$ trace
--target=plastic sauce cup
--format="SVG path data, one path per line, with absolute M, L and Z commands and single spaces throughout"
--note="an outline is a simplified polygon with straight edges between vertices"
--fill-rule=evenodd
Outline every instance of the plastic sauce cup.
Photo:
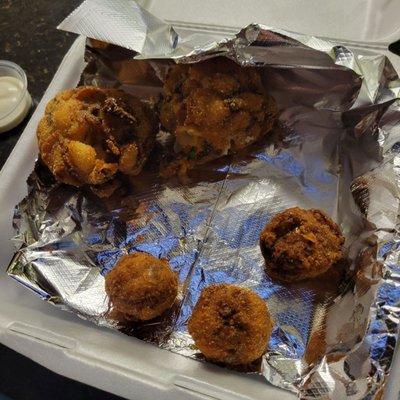
M 32 100 L 27 88 L 27 80 L 26 75 L 22 68 L 10 61 L 0 60 L 0 133 L 5 132 L 17 126 L 23 120 L 30 110 L 32 104 Z

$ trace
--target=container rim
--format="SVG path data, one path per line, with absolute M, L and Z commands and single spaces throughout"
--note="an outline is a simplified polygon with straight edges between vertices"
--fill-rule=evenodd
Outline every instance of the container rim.
M 12 70 L 16 72 L 19 76 L 21 80 L 23 86 L 19 97 L 17 101 L 13 107 L 3 115 L 0 115 L 0 122 L 3 118 L 4 119 L 14 112 L 16 108 L 20 105 L 24 98 L 25 98 L 27 90 L 27 77 L 25 71 L 17 64 L 11 61 L 5 60 L 0 59 L 0 68 L 3 67 L 6 69 Z M 10 76 L 8 75 L 0 75 L 3 76 Z

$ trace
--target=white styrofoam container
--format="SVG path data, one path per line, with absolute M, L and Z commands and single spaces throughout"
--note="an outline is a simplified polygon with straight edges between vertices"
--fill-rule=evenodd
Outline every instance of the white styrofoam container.
M 18 285 L 6 276 L 5 271 L 14 251 L 10 238 L 13 234 L 11 222 L 13 208 L 26 194 L 26 179 L 32 170 L 37 153 L 35 133 L 36 126 L 44 111 L 45 103 L 59 91 L 76 85 L 83 67 L 82 56 L 84 48 L 84 38 L 78 38 L 65 57 L 43 98 L 6 163 L 0 173 L 0 266 L 0 342 L 58 373 L 127 398 L 144 400 L 158 398 L 175 400 L 184 399 L 252 399 L 256 400 L 295 399 L 294 395 L 271 386 L 261 377 L 239 374 L 177 355 L 141 341 L 94 325 L 53 307 Z M 343 30 L 337 29 L 333 22 L 338 21 L 344 2 L 336 1 L 337 7 L 324 3 L 324 12 L 319 12 L 315 22 L 307 13 L 307 6 L 316 8 L 318 0 L 254 0 L 250 3 L 242 0 L 167 0 L 142 1 L 142 5 L 161 18 L 173 21 L 182 31 L 204 29 L 224 34 L 233 32 L 248 22 L 258 22 L 304 33 L 319 33 L 327 37 L 339 37 L 340 32 L 349 42 L 369 38 L 368 43 L 354 43 L 355 47 L 365 47 L 375 51 L 379 49 L 384 50 L 385 37 L 389 41 L 396 39 L 394 25 L 384 24 L 371 17 L 372 1 L 348 0 L 346 4 L 355 3 L 350 9 L 355 10 L 359 7 L 360 11 L 343 22 Z M 399 10 L 400 1 L 374 0 L 382 20 L 393 22 L 394 10 Z M 386 393 L 385 399 L 397 399 L 400 384 L 400 380 L 391 378 Z M 398 354 L 393 370 L 395 375 L 400 363 L 400 358 Z M 394 64 L 400 66 L 399 57 L 389 55 Z M 350 20 L 354 28 L 363 27 L 360 31 L 349 31 Z M 298 5 L 307 4 L 305 10 Z M 222 21 L 226 26 L 216 25 Z M 367 34 L 371 25 L 371 36 Z M 292 9 L 288 16 L 289 5 Z
M 211 397 L 221 399 L 293 399 L 293 395 L 267 384 L 264 378 L 228 372 L 220 368 L 204 364 L 158 348 L 134 338 L 96 326 L 73 315 L 62 311 L 43 301 L 6 276 L 5 267 L 9 262 L 14 251 L 10 238 L 13 234 L 11 223 L 13 206 L 20 201 L 26 193 L 26 179 L 32 170 L 37 153 L 35 132 L 37 124 L 43 114 L 46 103 L 59 91 L 77 85 L 83 64 L 84 38 L 78 38 L 65 57 L 49 87 L 0 174 L 0 239 L 1 245 L 0 264 L 2 268 L 0 274 L 0 342 L 58 373 L 130 399 L 151 400 L 155 398 L 174 399 L 207 399 Z
M 291 31 L 333 39 L 339 39 L 343 42 L 363 42 L 363 45 L 374 46 L 386 46 L 393 41 L 400 39 L 400 0 L 336 0 L 332 1 L 310 0 L 205 0 L 138 0 L 140 4 L 158 17 L 178 26 L 192 28 L 196 26 L 203 29 L 224 32 L 233 28 L 236 31 L 247 24 L 255 22 Z
M 232 35 L 250 23 L 258 23 L 299 33 L 314 35 L 358 49 L 365 51 L 378 52 L 387 56 L 399 72 L 400 70 L 400 57 L 396 56 L 387 49 L 390 43 L 400 39 L 400 0 L 341 0 L 325 1 L 321 7 L 321 0 L 200 0 L 136 0 L 139 4 L 158 17 L 172 24 L 180 34 L 184 35 L 189 32 L 196 31 L 210 31 L 221 36 Z

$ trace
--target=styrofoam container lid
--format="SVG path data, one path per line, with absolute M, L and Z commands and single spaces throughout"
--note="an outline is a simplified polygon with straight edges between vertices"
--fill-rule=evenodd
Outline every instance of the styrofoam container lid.
M 361 42 L 374 46 L 385 46 L 394 41 L 400 39 L 400 0 L 338 0 L 332 1 L 310 0 L 253 0 L 249 1 L 237 0 L 167 0 L 139 0 L 138 2 L 158 17 L 178 26 L 191 25 L 198 25 L 224 30 L 228 28 L 225 24 L 237 29 L 254 22 L 306 34 L 310 34 L 332 39 Z

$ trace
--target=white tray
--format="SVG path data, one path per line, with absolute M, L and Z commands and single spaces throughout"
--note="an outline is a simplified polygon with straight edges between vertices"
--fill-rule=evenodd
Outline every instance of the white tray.
M 264 378 L 235 373 L 208 364 L 202 363 L 165 351 L 136 339 L 85 322 L 44 302 L 5 276 L 5 269 L 14 251 L 10 238 L 13 234 L 11 219 L 14 205 L 20 201 L 26 193 L 26 179 L 32 170 L 37 153 L 35 133 L 37 124 L 42 115 L 47 101 L 59 91 L 76 85 L 83 66 L 82 57 L 84 46 L 84 38 L 78 38 L 65 57 L 43 98 L 6 163 L 0 173 L 0 265 L 4 267 L 0 271 L 0 342 L 54 371 L 71 378 L 130 399 L 151 400 L 158 398 L 175 400 L 184 399 L 207 399 L 214 398 L 226 400 L 245 399 L 259 400 L 294 399 L 295 395 L 268 385 Z M 399 383 L 393 378 L 389 381 L 385 399 L 397 399 Z M 186 31 L 189 27 L 189 22 L 181 24 Z M 234 27 L 225 27 L 226 31 L 235 31 Z M 167 0 L 170 4 L 184 1 Z M 202 4 L 215 2 L 204 0 Z M 155 5 L 148 2 L 147 6 Z

